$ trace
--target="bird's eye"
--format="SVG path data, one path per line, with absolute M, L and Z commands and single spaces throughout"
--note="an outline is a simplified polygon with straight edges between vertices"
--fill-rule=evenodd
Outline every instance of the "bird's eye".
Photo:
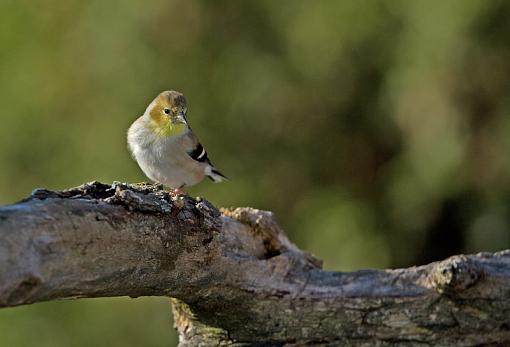
M 170 114 L 170 109 L 166 108 L 164 110 L 165 115 L 166 114 Z

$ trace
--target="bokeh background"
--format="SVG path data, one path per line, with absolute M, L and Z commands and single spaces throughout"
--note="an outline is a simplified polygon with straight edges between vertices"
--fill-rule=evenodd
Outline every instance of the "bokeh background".
M 0 11 L 0 204 L 12 203 L 28 195 L 35 186 L 59 190 L 93 180 L 138 182 L 145 179 L 126 149 L 125 131 L 157 93 L 168 88 L 181 91 L 189 98 L 189 120 L 218 168 L 232 179 L 229 183 L 214 185 L 208 181 L 188 190 L 193 195 L 204 196 L 218 206 L 250 206 L 273 211 L 294 242 L 325 260 L 325 268 L 345 271 L 367 267 L 380 268 L 422 264 L 462 252 L 494 251 L 510 247 L 510 2 L 501 0 L 277 1 L 201 1 L 1 0 Z M 0 345 L 5 346 L 165 346 L 176 344 L 167 298 L 116 298 L 46 303 L 0 310 Z

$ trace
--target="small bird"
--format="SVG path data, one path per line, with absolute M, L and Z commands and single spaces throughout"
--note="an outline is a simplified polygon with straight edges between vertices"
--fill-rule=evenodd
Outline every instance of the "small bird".
M 129 148 L 134 158 L 147 177 L 153 181 L 174 189 L 173 194 L 184 194 L 183 187 L 197 184 L 206 176 L 216 183 L 227 179 L 213 165 L 209 159 L 207 153 L 194 134 L 189 125 L 186 117 L 187 109 L 187 103 L 184 95 L 175 90 L 161 92 L 149 105 L 143 114 L 129 128 L 127 138 Z

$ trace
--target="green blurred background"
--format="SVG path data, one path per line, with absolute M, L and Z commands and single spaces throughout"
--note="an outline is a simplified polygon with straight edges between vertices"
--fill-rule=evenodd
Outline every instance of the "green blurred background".
M 384 268 L 421 264 L 462 252 L 494 251 L 510 247 L 510 2 L 493 0 L 403 1 L 199 1 L 1 0 L 0 13 L 0 204 L 12 203 L 28 195 L 35 186 L 61 190 L 90 180 L 139 182 L 145 178 L 126 150 L 125 131 L 157 93 L 168 88 L 182 91 L 189 100 L 189 120 L 218 168 L 232 179 L 229 183 L 214 185 L 208 181 L 188 190 L 193 195 L 205 196 L 218 206 L 250 206 L 273 211 L 294 242 L 325 260 L 325 268 L 346 271 L 365 267 Z M 47 303 L 0 310 L 0 345 L 5 346 L 165 346 L 176 344 L 167 298 L 116 298 Z

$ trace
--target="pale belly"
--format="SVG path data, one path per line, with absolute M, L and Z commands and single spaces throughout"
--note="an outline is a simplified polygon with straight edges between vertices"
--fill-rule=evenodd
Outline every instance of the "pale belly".
M 195 161 L 185 153 L 178 154 L 173 153 L 169 150 L 165 150 L 150 148 L 145 148 L 138 147 L 133 152 L 136 160 L 142 170 L 148 178 L 155 182 L 160 183 L 168 187 L 175 188 L 194 185 L 200 182 L 205 176 L 205 170 L 204 165 Z

